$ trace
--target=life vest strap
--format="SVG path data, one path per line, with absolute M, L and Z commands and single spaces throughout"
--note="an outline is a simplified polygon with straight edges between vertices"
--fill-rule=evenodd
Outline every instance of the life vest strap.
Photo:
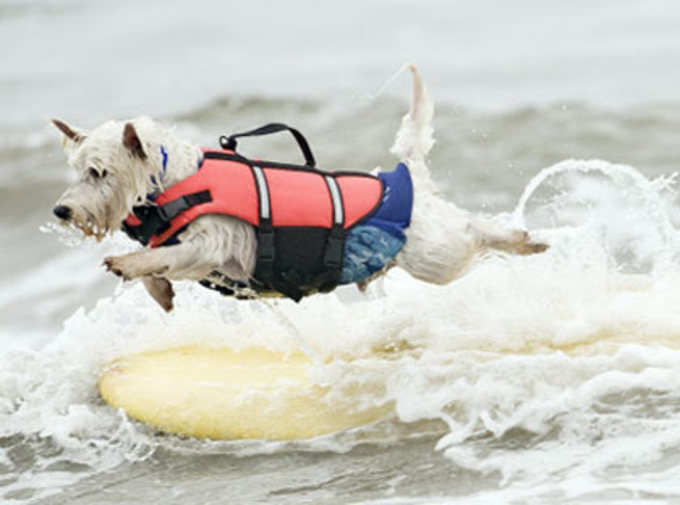
M 146 206 L 138 206 L 133 208 L 133 213 L 137 220 L 131 219 L 129 216 L 123 223 L 123 230 L 132 238 L 138 241 L 144 245 L 148 244 L 152 236 L 159 235 L 169 228 L 172 219 L 193 206 L 200 204 L 209 202 L 213 199 L 209 190 L 189 194 L 161 205 Z
M 275 239 L 274 230 L 270 219 L 262 220 L 261 218 L 260 225 L 257 229 L 257 256 L 254 277 L 262 283 L 273 287 L 276 282 L 274 272 L 275 248 Z
M 326 278 L 319 290 L 323 292 L 328 292 L 333 290 L 339 284 L 342 270 L 345 239 L 345 232 L 344 228 L 345 218 L 344 204 L 342 198 L 342 194 L 335 179 L 330 176 L 325 176 L 325 180 L 328 187 L 333 208 L 333 225 L 328 236 L 323 257 L 323 263 L 326 270 Z
M 270 123 L 255 129 L 240 133 L 233 134 L 228 136 L 221 136 L 219 140 L 221 147 L 226 150 L 232 151 L 236 151 L 238 137 L 259 136 L 271 134 L 283 131 L 289 131 L 296 140 L 305 160 L 305 164 L 310 167 L 314 168 L 316 163 L 310 147 L 306 139 L 298 130 L 281 123 Z
M 178 215 L 192 207 L 200 204 L 210 202 L 212 198 L 209 190 L 203 191 L 191 194 L 185 195 L 162 205 L 159 205 L 155 207 L 159 217 L 164 223 L 168 223 Z

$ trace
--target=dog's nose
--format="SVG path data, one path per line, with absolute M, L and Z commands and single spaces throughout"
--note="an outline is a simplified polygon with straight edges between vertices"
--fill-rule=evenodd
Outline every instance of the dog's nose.
M 53 209 L 53 213 L 59 218 L 63 220 L 68 220 L 71 216 L 72 212 L 69 206 L 59 205 Z

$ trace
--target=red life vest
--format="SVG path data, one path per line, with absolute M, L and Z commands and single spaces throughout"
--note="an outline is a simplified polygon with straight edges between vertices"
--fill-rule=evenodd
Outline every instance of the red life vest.
M 156 205 L 163 206 L 188 195 L 210 191 L 210 199 L 192 206 L 172 218 L 167 229 L 150 237 L 149 242 L 150 247 L 158 247 L 195 219 L 205 214 L 222 214 L 237 217 L 257 227 L 269 215 L 272 227 L 316 227 L 330 229 L 334 224 L 334 212 L 344 212 L 343 228 L 348 229 L 371 213 L 378 205 L 382 196 L 382 184 L 378 178 L 362 173 L 350 172 L 328 173 L 264 161 L 260 167 L 257 161 L 253 161 L 253 168 L 244 159 L 230 151 L 219 151 L 204 149 L 204 160 L 200 170 L 166 190 L 155 199 Z M 339 192 L 339 208 L 335 210 L 331 186 L 334 182 Z M 258 188 L 263 181 L 258 181 L 258 168 L 263 176 L 267 188 Z M 264 206 L 268 189 L 270 213 Z
M 311 167 L 248 159 L 230 150 L 203 149 L 203 161 L 197 172 L 174 185 L 156 197 L 154 205 L 136 207 L 124 222 L 123 228 L 133 238 L 152 247 L 162 246 L 177 240 L 176 235 L 196 218 L 211 214 L 229 215 L 243 220 L 255 226 L 258 240 L 257 261 L 253 285 L 247 286 L 261 292 L 277 291 L 296 300 L 314 291 L 328 291 L 337 286 L 342 264 L 346 231 L 372 214 L 379 207 L 383 193 L 383 184 L 377 177 L 361 172 L 324 172 Z M 227 294 L 234 294 L 227 288 L 228 293 L 206 280 L 201 283 Z

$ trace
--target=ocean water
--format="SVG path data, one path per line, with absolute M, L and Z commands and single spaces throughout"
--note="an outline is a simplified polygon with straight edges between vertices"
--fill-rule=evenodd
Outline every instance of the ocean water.
M 0 1 L 0 216 L 0 504 L 202 503 L 472 504 L 525 503 L 677 503 L 680 498 L 680 205 L 675 171 L 680 163 L 680 82 L 680 7 L 669 1 L 538 2 L 387 1 L 248 3 L 198 1 L 171 7 L 166 2 Z M 228 300 L 193 284 L 179 284 L 176 312 L 163 314 L 136 283 L 123 284 L 100 268 L 103 256 L 135 248 L 120 234 L 97 244 L 52 228 L 51 207 L 71 179 L 50 117 L 60 117 L 88 129 L 109 118 L 153 114 L 199 144 L 216 146 L 217 136 L 272 121 L 288 122 L 307 134 L 321 166 L 328 169 L 390 167 L 397 161 L 387 152 L 408 102 L 409 76 L 395 73 L 406 61 L 419 65 L 436 105 L 432 170 L 443 195 L 461 206 L 527 229 L 553 246 L 546 254 L 527 258 L 490 254 L 480 257 L 469 274 L 445 287 L 426 285 L 395 269 L 361 296 L 351 287 L 295 304 L 284 301 L 272 305 Z M 315 379 L 331 386 L 330 402 L 356 385 L 374 386 L 355 396 L 357 404 L 391 404 L 392 414 L 374 425 L 300 442 L 187 440 L 159 433 L 104 405 L 96 390 L 97 376 L 110 360 L 131 353 L 186 344 L 243 347 L 258 345 L 284 351 L 302 348 L 316 360 Z M 296 161 L 295 147 L 284 136 L 242 142 L 245 152 Z

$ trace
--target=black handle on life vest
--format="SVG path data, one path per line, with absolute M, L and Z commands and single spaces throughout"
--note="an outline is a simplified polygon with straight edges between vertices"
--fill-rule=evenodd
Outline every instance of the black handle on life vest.
M 289 131 L 296 140 L 305 159 L 305 164 L 312 168 L 316 167 L 316 162 L 308 143 L 304 136 L 298 130 L 281 123 L 270 123 L 255 129 L 245 132 L 233 134 L 229 136 L 221 136 L 219 140 L 222 148 L 226 150 L 235 150 L 237 146 L 237 137 L 258 136 L 271 134 L 283 131 Z

